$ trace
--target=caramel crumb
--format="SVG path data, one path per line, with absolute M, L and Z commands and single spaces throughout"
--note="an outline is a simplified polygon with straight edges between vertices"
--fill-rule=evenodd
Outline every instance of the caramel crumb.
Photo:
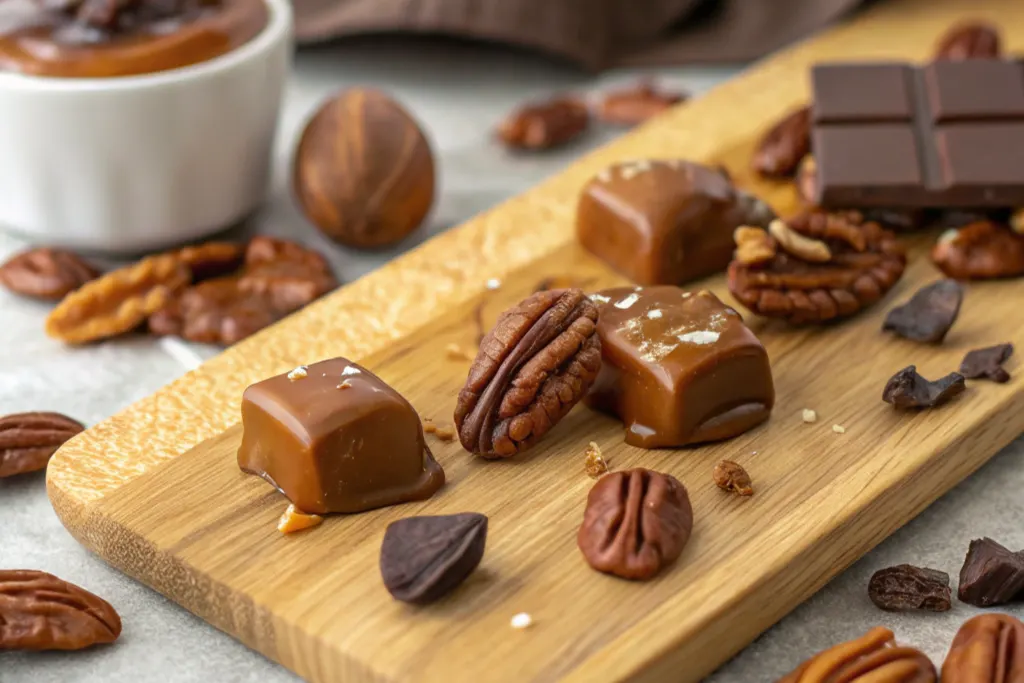
M 845 434 L 847 429 L 843 426 L 838 424 L 834 424 L 832 427 L 833 432 L 837 433 L 838 434 Z
M 308 376 L 307 367 L 303 365 L 297 367 L 291 371 L 287 375 L 287 379 L 294 381 L 301 379 L 304 379 Z
M 437 431 L 437 427 L 430 419 L 426 419 L 423 423 L 423 427 L 424 433 L 429 434 L 433 434 Z
M 449 359 L 453 360 L 472 361 L 473 357 L 470 353 L 454 342 L 448 344 L 446 348 L 446 352 Z
M 278 524 L 277 529 L 282 533 L 287 534 L 296 532 L 316 526 L 322 523 L 323 517 L 318 515 L 305 513 L 297 509 L 294 504 L 290 504 L 280 518 Z
M 454 440 L 456 434 L 454 428 L 450 426 L 444 426 L 442 427 L 435 427 L 433 434 L 440 440 L 449 442 Z
M 804 423 L 815 423 L 818 418 L 816 411 L 809 409 L 803 409 L 802 414 L 802 419 Z
M 723 460 L 713 469 L 713 478 L 716 485 L 724 491 L 735 493 L 741 496 L 749 496 L 753 494 L 751 478 L 744 468 L 737 463 L 727 460 Z
M 609 469 L 606 461 L 603 457 L 600 447 L 594 442 L 590 442 L 585 452 L 585 471 L 589 477 L 596 479 L 608 472 Z
M 351 382 L 347 379 L 342 382 L 336 386 L 336 388 L 342 390 L 351 388 L 352 385 Z
M 510 623 L 513 629 L 522 630 L 528 628 L 533 625 L 533 619 L 528 613 L 522 612 L 524 613 L 519 613 L 513 616 Z

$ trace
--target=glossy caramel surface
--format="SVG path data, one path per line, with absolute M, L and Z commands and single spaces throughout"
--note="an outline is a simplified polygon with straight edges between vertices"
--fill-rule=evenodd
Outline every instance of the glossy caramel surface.
M 66 13 L 47 10 L 28 0 L 6 0 L 0 7 L 0 70 L 39 76 L 73 78 L 102 78 L 146 74 L 184 67 L 216 58 L 250 41 L 267 25 L 269 14 L 264 0 L 222 0 L 215 4 L 187 4 L 180 13 L 170 15 L 142 8 L 125 17 L 117 30 L 107 31 L 85 25 Z

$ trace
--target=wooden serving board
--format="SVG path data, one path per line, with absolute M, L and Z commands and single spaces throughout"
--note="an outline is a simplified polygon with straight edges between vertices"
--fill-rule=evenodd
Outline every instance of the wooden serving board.
M 1023 281 L 971 285 L 959 320 L 943 347 L 920 346 L 879 332 L 883 312 L 938 275 L 922 254 L 933 234 L 914 238 L 911 266 L 893 294 L 853 321 L 823 329 L 797 329 L 747 316 L 771 356 L 779 399 L 769 423 L 719 445 L 676 451 L 645 451 L 623 445 L 621 424 L 580 406 L 528 454 L 505 462 L 482 462 L 453 443 L 430 442 L 449 479 L 433 500 L 352 516 L 334 516 L 314 530 L 286 537 L 274 529 L 286 501 L 259 479 L 241 474 L 235 465 L 241 392 L 248 384 L 307 362 L 343 354 L 370 367 L 411 400 L 423 416 L 448 424 L 469 362 L 448 357 L 450 343 L 469 349 L 503 309 L 530 293 L 545 278 L 593 289 L 623 282 L 573 243 L 575 197 L 584 182 L 614 160 L 676 156 L 726 165 L 741 182 L 786 213 L 797 206 L 791 187 L 757 182 L 747 171 L 752 145 L 765 126 L 807 98 L 806 68 L 816 60 L 859 57 L 924 57 L 945 27 L 966 13 L 998 20 L 1007 30 L 1011 49 L 1024 47 L 1024 2 L 908 0 L 883 4 L 857 21 L 782 53 L 697 101 L 677 109 L 579 162 L 561 175 L 436 239 L 222 355 L 64 446 L 47 471 L 51 501 L 70 533 L 106 560 L 310 681 L 589 681 L 604 680 L 697 681 L 975 469 L 1024 430 L 1024 395 L 1020 373 L 1009 384 L 973 383 L 959 401 L 921 414 L 898 414 L 879 400 L 883 384 L 894 372 L 913 362 L 929 378 L 954 370 L 970 347 L 1024 339 Z M 600 444 L 613 469 L 643 466 L 675 474 L 690 490 L 696 519 L 693 539 L 676 565 L 651 583 L 624 582 L 589 570 L 576 548 L 575 537 L 591 481 L 583 472 L 583 451 L 590 440 Z M 392 601 L 381 584 L 376 562 L 386 524 L 406 515 L 480 511 L 491 517 L 490 536 L 482 565 L 460 589 L 437 605 L 416 609 Z M 747 466 L 758 490 L 750 500 L 724 494 L 711 483 L 711 467 L 725 457 Z M 508 621 L 519 611 L 533 615 L 533 627 L 514 631 Z M 728 296 L 720 276 L 697 285 Z M 815 425 L 801 422 L 804 407 L 819 412 Z M 486 289 L 490 278 L 501 279 L 499 290 Z

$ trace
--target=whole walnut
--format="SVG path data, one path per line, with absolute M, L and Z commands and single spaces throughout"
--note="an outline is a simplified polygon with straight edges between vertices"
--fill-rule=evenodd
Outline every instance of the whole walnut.
M 419 226 L 430 209 L 434 199 L 435 166 L 430 146 L 418 124 L 398 103 L 379 91 L 358 88 L 341 92 L 323 104 L 304 129 L 295 154 L 293 173 L 294 192 L 305 215 L 327 236 L 345 245 L 361 248 L 383 247 L 400 241 Z

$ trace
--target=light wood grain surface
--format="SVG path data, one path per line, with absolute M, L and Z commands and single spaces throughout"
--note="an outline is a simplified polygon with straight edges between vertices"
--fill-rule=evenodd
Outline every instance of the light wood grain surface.
M 481 305 L 485 326 L 547 276 L 559 276 L 589 289 L 622 282 L 572 243 L 576 192 L 589 177 L 614 160 L 674 156 L 726 164 L 743 183 L 785 212 L 795 206 L 791 188 L 754 182 L 747 169 L 751 145 L 765 125 L 807 98 L 806 67 L 817 60 L 865 56 L 922 58 L 949 23 L 965 14 L 994 17 L 1007 27 L 1010 47 L 1024 47 L 1024 7 L 1019 3 L 906 0 L 882 5 L 858 21 L 789 51 L 573 165 L 565 173 L 448 233 L 246 342 L 75 439 L 55 456 L 48 471 L 49 496 L 66 527 L 87 547 L 226 631 L 313 681 L 482 680 L 698 680 L 1024 430 L 1024 399 L 1018 378 L 1004 386 L 976 382 L 958 402 L 930 413 L 900 416 L 880 401 L 881 388 L 891 373 L 912 362 L 928 377 L 955 369 L 966 349 L 1021 338 L 1020 282 L 971 285 L 960 320 L 943 347 L 921 347 L 878 332 L 885 309 L 937 275 L 924 258 L 916 258 L 894 293 L 864 316 L 824 331 L 788 329 L 774 322 L 750 319 L 772 358 L 779 397 L 769 423 L 724 445 L 681 451 L 644 451 L 623 445 L 618 423 L 579 407 L 536 448 L 511 462 L 481 463 L 453 444 L 432 443 L 450 483 L 431 501 L 348 517 L 334 517 L 312 531 L 285 538 L 274 529 L 285 500 L 259 480 L 242 475 L 234 465 L 239 402 L 245 385 L 303 363 L 342 354 L 369 366 L 410 399 L 423 416 L 447 422 L 469 364 L 446 357 L 449 342 L 470 348 L 478 332 L 473 313 Z M 673 473 L 690 488 L 697 520 L 693 539 L 674 569 L 650 584 L 632 584 L 594 573 L 581 561 L 574 540 L 590 481 L 582 472 L 583 449 L 591 439 L 602 445 L 613 469 L 641 465 Z M 487 553 L 478 572 L 453 596 L 428 609 L 410 609 L 389 599 L 375 566 L 385 523 L 409 514 L 466 511 L 486 512 L 492 520 Z M 724 456 L 748 466 L 758 491 L 750 500 L 728 497 L 711 484 L 711 467 Z M 522 610 L 533 615 L 536 624 L 525 632 L 510 629 L 509 618 Z M 815 408 L 822 418 L 811 426 L 799 420 L 801 408 Z M 716 278 L 700 284 L 725 297 L 723 280 Z M 497 292 L 485 289 L 490 277 L 503 280 Z M 917 257 L 928 237 L 916 240 Z

